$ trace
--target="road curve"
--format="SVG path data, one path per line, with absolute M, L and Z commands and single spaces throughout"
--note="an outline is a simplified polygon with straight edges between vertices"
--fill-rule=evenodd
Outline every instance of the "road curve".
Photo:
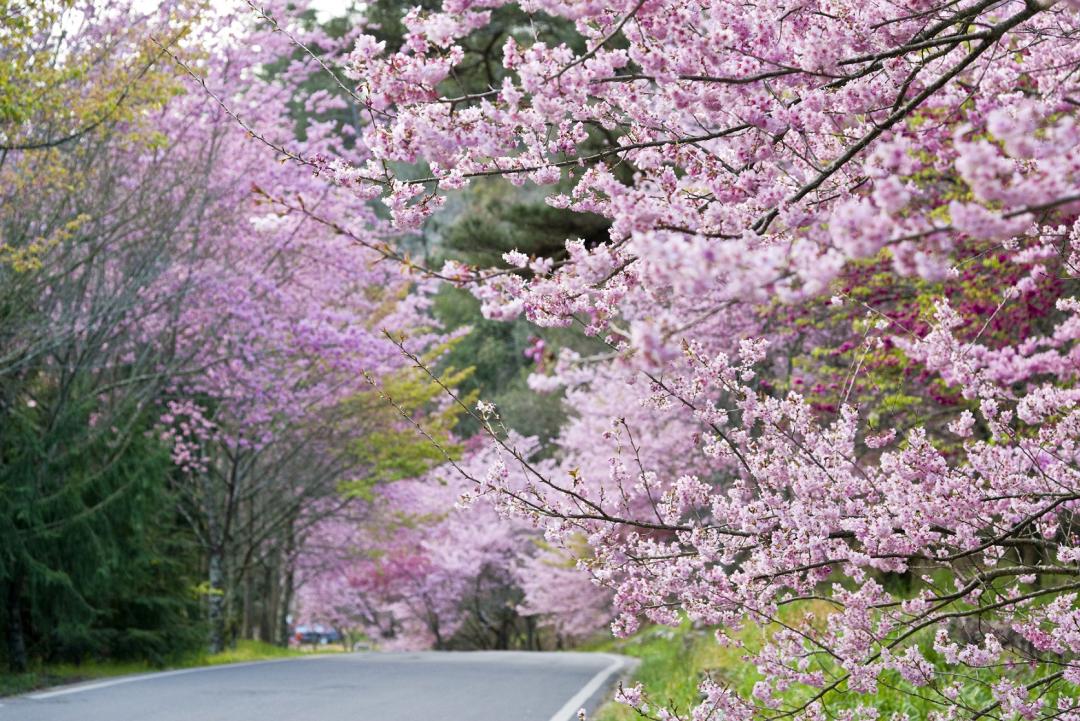
M 499 652 L 428 652 L 424 653 L 325 654 L 286 660 L 191 669 L 103 680 L 11 698 L 0 698 L 0 721 L 572 721 L 581 706 L 593 710 L 624 667 L 625 658 L 606 654 Z

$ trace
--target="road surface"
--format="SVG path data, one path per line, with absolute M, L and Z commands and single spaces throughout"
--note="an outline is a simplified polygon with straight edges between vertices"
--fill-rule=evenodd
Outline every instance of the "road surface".
M 595 708 L 623 669 L 625 658 L 603 654 L 502 652 L 432 653 L 324 654 L 285 660 L 190 669 L 110 679 L 48 690 L 25 696 L 0 699 L 0 721 L 572 721 L 580 707 Z

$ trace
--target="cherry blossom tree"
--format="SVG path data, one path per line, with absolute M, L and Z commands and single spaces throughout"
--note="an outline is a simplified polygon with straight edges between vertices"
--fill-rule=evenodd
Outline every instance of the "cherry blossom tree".
M 155 422 L 155 403 L 178 373 L 196 370 L 191 354 L 178 350 L 173 326 L 161 323 L 183 305 L 188 287 L 173 280 L 174 267 L 189 260 L 200 243 L 207 147 L 163 142 L 161 121 L 166 99 L 181 88 L 153 35 L 171 48 L 199 17 L 193 4 L 169 2 L 147 11 L 122 3 L 40 3 L 1 12 L 3 111 L 0 121 L 0 377 L 0 486 L 5 497 L 0 585 L 3 589 L 8 664 L 18 673 L 36 654 L 73 657 L 126 644 L 148 650 L 156 661 L 179 649 L 182 634 L 138 626 L 165 608 L 173 626 L 190 626 L 184 595 L 187 558 L 159 560 L 158 529 L 133 542 L 135 529 L 171 516 L 165 478 L 161 446 L 145 437 Z M 143 595 L 145 614 L 136 622 L 111 619 L 123 594 Z M 177 574 L 170 590 L 182 600 L 170 604 L 152 578 L 165 567 Z M 165 521 L 161 535 L 176 530 Z
M 550 205 L 610 218 L 610 238 L 598 245 L 568 238 L 564 255 L 546 259 L 507 252 L 504 269 L 484 270 L 451 263 L 433 275 L 472 286 L 490 318 L 526 317 L 540 326 L 577 326 L 609 344 L 606 357 L 561 359 L 554 378 L 537 378 L 536 388 L 565 385 L 582 418 L 559 444 L 568 463 L 545 467 L 498 425 L 497 410 L 484 403 L 476 410 L 501 457 L 484 474 L 461 469 L 502 512 L 530 516 L 556 542 L 586 536 L 592 573 L 615 588 L 616 633 L 632 633 L 641 619 L 675 624 L 684 616 L 716 630 L 717 643 L 739 646 L 758 671 L 752 689 L 704 679 L 698 708 L 670 709 L 630 688 L 623 698 L 648 718 L 875 718 L 874 691 L 888 685 L 932 706 L 934 718 L 1076 718 L 1080 667 L 1077 634 L 1075 331 L 1077 304 L 1069 295 L 1078 249 L 1080 7 L 1071 1 L 1004 0 L 762 4 L 633 0 L 578 3 L 446 0 L 437 11 L 410 10 L 399 49 L 371 35 L 359 35 L 346 67 L 368 112 L 358 137 L 369 156 L 360 162 L 314 161 L 326 177 L 366 198 L 381 196 L 398 229 L 418 228 L 455 192 L 480 176 L 551 186 Z M 483 88 L 454 72 L 478 54 L 488 73 Z M 878 382 L 884 376 L 927 392 L 883 393 Z M 543 27 L 573 27 L 574 41 L 551 41 Z M 833 396 L 828 404 L 809 401 L 807 385 Z M 880 425 L 902 404 L 907 413 L 893 428 Z M 589 422 L 595 412 L 610 414 L 604 430 Z M 851 360 L 837 383 L 836 356 Z
M 372 470 L 355 444 L 379 429 L 383 415 L 365 413 L 357 397 L 372 394 L 372 382 L 404 364 L 385 332 L 411 332 L 412 347 L 421 348 L 437 336 L 425 329 L 426 293 L 393 265 L 374 263 L 380 257 L 367 247 L 384 241 L 385 223 L 370 212 L 359 214 L 344 201 L 352 197 L 311 177 L 306 184 L 293 183 L 292 169 L 267 160 L 266 144 L 294 147 L 304 153 L 343 151 L 330 126 L 311 124 L 300 143 L 286 108 L 315 65 L 306 54 L 275 74 L 252 77 L 249 69 L 292 56 L 293 43 L 312 40 L 301 30 L 289 30 L 265 7 L 254 17 L 246 6 L 236 14 L 213 19 L 206 32 L 219 41 L 198 66 L 182 51 L 168 53 L 197 86 L 168 109 L 169 136 L 194 148 L 211 146 L 215 153 L 207 183 L 211 202 L 200 230 L 208 236 L 202 251 L 174 268 L 173 281 L 188 288 L 188 300 L 175 316 L 162 317 L 160 322 L 180 329 L 177 346 L 196 363 L 174 376 L 161 414 L 162 438 L 171 444 L 181 479 L 182 508 L 207 553 L 207 599 L 213 652 L 223 649 L 230 625 L 243 624 L 245 634 L 253 634 L 254 576 L 270 557 L 278 559 L 269 569 L 280 575 L 266 592 L 281 595 L 277 613 L 284 619 L 290 606 L 292 554 L 308 522 L 343 510 L 355 500 L 339 490 Z M 280 634 L 264 617 L 261 633 L 269 640 Z M 291 206 L 315 211 L 324 222 L 317 224 Z
M 298 607 L 302 619 L 339 628 L 361 630 L 383 649 L 452 648 L 542 648 L 589 636 L 610 619 L 609 599 L 568 559 L 543 548 L 532 524 L 502 517 L 488 498 L 469 502 L 474 486 L 457 470 L 480 474 L 492 460 L 492 450 L 474 444 L 461 461 L 436 467 L 419 478 L 404 479 L 379 488 L 369 505 L 351 516 L 333 515 L 314 524 L 301 549 Z M 522 440 L 522 448 L 534 447 Z
M 295 59 L 293 42 L 329 42 L 320 32 L 279 26 L 268 8 L 213 8 L 174 2 L 146 10 L 123 3 L 46 3 L 2 18 L 4 39 L 25 31 L 25 43 L 4 42 L 5 82 L 44 88 L 1 117 L 0 176 L 4 181 L 0 257 L 0 418 L 13 441 L 0 452 L 0 479 L 7 495 L 26 499 L 4 514 L 5 551 L 0 567 L 13 668 L 27 664 L 21 624 L 27 606 L 44 606 L 48 595 L 79 604 L 78 591 L 42 593 L 40 578 L 58 578 L 72 566 L 96 569 L 98 560 L 69 564 L 52 539 L 134 496 L 143 484 L 170 488 L 206 559 L 205 595 L 213 650 L 220 650 L 231 631 L 278 639 L 291 602 L 293 554 L 307 523 L 355 503 L 341 488 L 374 474 L 383 458 L 358 444 L 377 431 L 385 435 L 387 414 L 371 413 L 372 383 L 404 363 L 383 330 L 409 331 L 414 349 L 435 338 L 424 315 L 426 290 L 366 246 L 386 242 L 387 225 L 372 213 L 357 214 L 350 195 L 312 178 L 297 184 L 294 173 L 266 154 L 267 144 L 294 146 L 306 153 L 345 153 L 344 143 L 330 124 L 308 123 L 301 143 L 287 108 L 318 64 L 305 54 Z M 131 471 L 133 447 L 157 462 L 163 445 L 171 450 L 175 473 L 154 466 L 152 479 Z M 341 226 L 316 223 L 289 207 L 310 208 Z M 306 98 L 313 111 L 332 109 L 334 98 Z

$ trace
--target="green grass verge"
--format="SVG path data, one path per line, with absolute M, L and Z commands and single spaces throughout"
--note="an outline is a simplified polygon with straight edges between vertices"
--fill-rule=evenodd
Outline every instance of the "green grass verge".
M 720 646 L 711 632 L 694 628 L 686 621 L 679 628 L 650 627 L 627 639 L 611 641 L 605 650 L 638 658 L 641 662 L 629 683 L 642 683 L 652 702 L 661 704 L 674 711 L 685 713 L 699 702 L 698 683 L 707 676 L 734 689 L 742 695 L 748 695 L 755 684 L 762 678 L 755 667 L 742 659 L 743 652 L 737 648 Z M 905 712 L 916 718 L 925 718 L 931 707 L 919 708 L 918 699 L 883 688 L 875 695 L 875 703 L 883 719 L 895 712 Z M 598 710 L 591 721 L 637 721 L 643 717 L 628 707 L 611 701 Z M 742 637 L 761 635 L 762 628 L 749 623 Z
M 69 664 L 52 664 L 37 666 L 24 673 L 14 674 L 7 672 L 0 673 L 0 697 L 25 693 L 43 688 L 94 679 L 131 674 L 142 673 L 153 670 L 148 664 L 140 662 L 107 662 L 89 661 L 79 665 Z
M 688 623 L 678 628 L 650 627 L 627 639 L 613 640 L 595 646 L 592 650 L 619 653 L 639 659 L 640 663 L 629 683 L 642 683 L 652 699 L 683 711 L 696 704 L 698 697 L 697 684 L 704 673 L 722 671 L 731 683 L 738 681 L 730 675 L 752 672 L 735 658 L 725 658 L 726 654 L 731 652 L 718 646 L 709 634 L 693 630 Z M 632 709 L 612 701 L 601 707 L 591 721 L 636 721 L 641 717 Z
M 762 676 L 754 665 L 744 659 L 745 650 L 758 651 L 779 626 L 745 623 L 735 635 L 740 644 L 719 645 L 713 631 L 693 627 L 688 621 L 677 627 L 648 627 L 627 639 L 608 638 L 585 644 L 581 650 L 616 652 L 641 659 L 628 685 L 641 682 L 652 705 L 661 705 L 684 714 L 699 703 L 698 685 L 708 677 L 747 699 Z M 1058 664 L 1030 666 L 1024 654 L 1008 654 L 993 665 L 977 669 L 966 668 L 961 676 L 934 648 L 934 628 L 930 626 L 907 639 L 941 675 L 929 686 L 910 685 L 895 670 L 884 671 L 877 679 L 876 691 L 872 695 L 855 692 L 842 683 L 824 696 L 832 714 L 870 704 L 883 720 L 898 715 L 920 720 L 953 707 L 943 694 L 943 687 L 962 680 L 956 699 L 968 708 L 985 709 L 995 702 L 990 690 L 1003 680 L 1022 686 L 1051 676 L 1060 669 Z M 815 600 L 787 606 L 780 612 L 780 619 L 787 627 L 823 630 L 836 607 L 828 602 Z M 1061 698 L 1075 698 L 1076 686 L 1065 683 L 1053 683 L 1036 690 L 1046 710 L 1053 710 Z M 638 721 L 643 717 L 627 707 L 610 701 L 589 721 Z M 794 683 L 778 697 L 787 706 L 801 706 L 818 695 L 819 689 Z M 907 576 L 886 576 L 881 579 L 886 588 L 899 598 L 912 598 L 918 589 Z M 838 676 L 841 670 L 824 655 L 816 659 L 828 676 Z M 944 571 L 934 572 L 936 587 L 946 588 L 955 580 Z M 959 602 L 954 611 L 973 611 L 975 607 Z
M 236 647 L 229 649 L 217 654 L 202 654 L 182 662 L 177 666 L 182 668 L 217 665 L 295 657 L 308 653 L 291 647 L 287 648 L 259 641 L 238 641 Z
M 24 674 L 0 673 L 0 696 L 20 694 L 48 687 L 110 677 L 180 668 L 187 668 L 286 658 L 304 655 L 309 652 L 291 648 L 284 648 L 263 642 L 242 640 L 235 647 L 218 654 L 201 654 L 184 659 L 177 663 L 164 666 L 153 666 L 145 662 L 88 661 L 81 664 L 47 664 L 36 667 Z M 318 652 L 325 652 L 321 647 Z
M 589 644 L 585 650 L 619 653 L 641 659 L 628 685 L 641 682 L 652 702 L 684 713 L 699 702 L 698 685 L 703 678 L 710 677 L 746 697 L 762 677 L 754 666 L 743 659 L 743 650 L 718 644 L 712 632 L 694 628 L 687 622 L 676 628 L 650 627 L 627 639 L 615 639 Z M 856 704 L 870 701 L 881 718 L 890 718 L 895 714 L 905 714 L 910 718 L 927 718 L 931 712 L 941 711 L 940 698 L 904 684 L 896 672 L 888 671 L 880 678 L 877 692 L 871 697 L 839 690 L 828 695 L 832 710 L 853 708 Z M 1013 668 L 991 668 L 979 672 L 981 684 L 967 685 L 962 693 L 962 701 L 978 709 L 991 702 L 988 688 L 1003 676 L 1022 683 L 1032 679 L 1030 669 L 1023 663 Z M 612 701 L 601 707 L 589 721 L 638 721 L 642 718 L 636 711 Z M 795 685 L 782 697 L 791 702 L 804 701 L 817 690 Z M 768 630 L 753 624 L 748 624 L 738 636 L 756 646 L 753 640 L 767 634 Z M 930 649 L 931 634 L 927 632 L 919 639 L 924 655 L 944 671 L 946 667 Z M 1047 708 L 1053 708 L 1062 689 L 1046 694 Z

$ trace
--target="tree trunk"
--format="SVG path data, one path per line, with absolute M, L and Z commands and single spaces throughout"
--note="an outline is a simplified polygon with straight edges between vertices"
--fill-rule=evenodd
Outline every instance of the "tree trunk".
M 279 553 L 275 558 L 271 576 L 268 582 L 268 587 L 267 591 L 269 599 L 264 608 L 263 617 L 266 630 L 265 641 L 269 643 L 278 643 L 280 608 L 284 586 L 283 574 L 285 570 L 282 557 Z
M 285 578 L 284 589 L 279 609 L 279 642 L 282 647 L 288 647 L 290 640 L 290 609 L 294 588 L 294 576 L 292 568 L 290 567 L 286 569 Z
M 255 580 L 253 570 L 249 568 L 243 572 L 242 583 L 243 593 L 240 629 L 241 627 L 241 638 L 250 639 L 254 638 L 255 618 L 255 598 L 256 594 L 255 585 Z
M 270 559 L 265 564 L 263 569 L 261 589 L 261 602 L 258 615 L 258 634 L 259 640 L 269 643 L 273 641 L 274 607 L 276 600 L 278 584 L 274 571 L 275 559 Z
M 278 608 L 279 617 L 279 644 L 283 647 L 288 647 L 290 640 L 290 630 L 289 626 L 290 612 L 295 583 L 294 574 L 293 557 L 295 546 L 293 519 L 290 519 L 285 528 L 286 541 L 284 554 L 282 560 L 282 573 L 284 581 Z
M 12 673 L 24 673 L 27 669 L 28 663 L 22 619 L 22 594 L 23 578 L 21 574 L 16 574 L 10 581 L 8 588 L 6 613 L 8 617 L 7 639 L 9 668 Z
M 240 563 L 241 573 L 240 584 L 243 589 L 241 608 L 240 637 L 247 639 L 255 639 L 256 615 L 255 609 L 257 592 L 256 587 L 257 580 L 254 566 L 252 560 L 255 554 L 254 545 L 249 541 L 249 548 L 247 554 Z M 246 504 L 247 510 L 247 522 L 248 528 L 255 529 L 255 519 L 254 502 L 250 501 Z
M 540 650 L 537 634 L 537 629 L 535 621 L 535 617 L 531 616 L 524 617 L 526 632 L 525 646 L 527 650 Z
M 221 653 L 225 648 L 225 631 L 224 560 L 222 551 L 219 547 L 210 550 L 208 561 L 208 581 L 209 585 L 208 604 L 209 638 L 209 653 Z

